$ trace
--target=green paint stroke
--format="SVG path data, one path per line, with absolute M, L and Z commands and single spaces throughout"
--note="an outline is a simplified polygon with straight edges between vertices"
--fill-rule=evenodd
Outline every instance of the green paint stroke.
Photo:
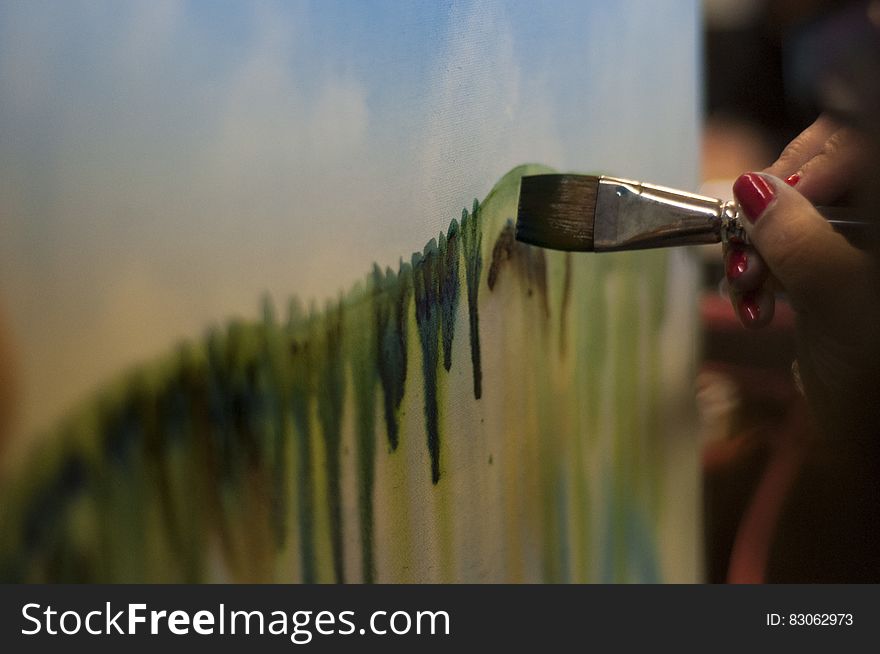
M 442 339 L 444 355 L 444 367 L 447 372 L 451 370 L 452 360 L 452 344 L 454 336 L 454 329 L 460 294 L 459 271 L 459 229 L 457 221 L 453 219 L 445 236 L 442 232 L 439 237 L 439 248 L 440 254 L 438 279 L 442 329 Z
M 121 469 L 111 487 L 101 486 L 99 510 L 114 513 L 101 526 L 112 560 L 93 575 L 96 580 L 110 580 L 131 566 L 122 560 L 134 547 L 146 557 L 145 540 L 132 534 L 121 541 L 111 524 L 133 524 L 153 510 L 146 503 L 154 502 L 162 521 L 162 549 L 200 575 L 196 551 L 207 543 L 206 533 L 190 536 L 183 532 L 197 526 L 201 533 L 214 529 L 233 574 L 249 578 L 266 573 L 272 556 L 286 545 L 288 514 L 295 513 L 301 578 L 308 583 L 319 581 L 319 516 L 323 509 L 329 516 L 331 558 L 335 580 L 344 581 L 341 454 L 347 364 L 352 365 L 357 436 L 357 482 L 364 580 L 373 580 L 373 500 L 375 441 L 374 393 L 377 382 L 382 388 L 384 421 L 391 452 L 397 449 L 400 436 L 399 414 L 408 374 L 408 323 L 414 313 L 422 355 L 425 429 L 434 485 L 441 479 L 438 386 L 440 346 L 445 370 L 450 371 L 456 318 L 460 299 L 462 253 L 467 292 L 474 396 L 481 397 L 478 291 L 482 269 L 480 206 L 475 199 L 471 213 L 463 209 L 461 224 L 453 219 L 448 230 L 395 272 L 374 267 L 365 293 L 355 291 L 319 314 L 313 307 L 307 315 L 297 298 L 290 299 L 288 323 L 279 326 L 271 300 L 264 298 L 262 320 L 252 324 L 232 320 L 225 330 L 211 329 L 204 340 L 184 346 L 172 357 L 138 369 L 60 426 L 58 441 L 72 423 L 89 424 L 86 449 L 98 449 L 101 469 Z M 24 492 L 19 506 L 0 515 L 5 524 L 15 515 L 20 526 L 5 531 L 25 536 L 0 540 L 0 571 L 15 569 L 40 553 L 47 557 L 72 534 L 42 535 L 69 521 L 66 516 L 77 493 L 56 491 L 72 485 L 80 466 L 57 465 L 47 471 L 45 456 L 24 473 L 24 489 L 44 478 L 35 490 Z M 345 314 L 357 304 L 357 338 L 344 339 Z M 326 475 L 314 469 L 315 440 L 319 435 L 324 441 Z M 134 467 L 148 468 L 157 485 L 151 490 L 139 488 L 143 472 L 128 473 Z M 119 496 L 118 482 L 131 485 L 125 501 L 110 501 Z M 3 575 L 7 578 L 43 578 L 34 571 Z M 203 498 L 202 515 L 192 516 L 197 496 Z M 156 570 L 170 565 L 163 561 L 150 563 Z M 264 516 L 266 524 L 254 524 L 255 516 Z M 318 507 L 320 497 L 326 497 L 327 507 Z
M 466 209 L 462 209 L 461 226 L 461 237 L 465 263 L 469 320 L 469 328 L 473 378 L 473 389 L 475 399 L 480 399 L 482 395 L 482 375 L 479 328 L 478 293 L 482 267 L 482 232 L 480 224 L 480 205 L 475 198 L 470 216 Z
M 289 355 L 291 377 L 290 406 L 295 429 L 296 471 L 296 490 L 299 506 L 298 517 L 298 528 L 300 539 L 300 569 L 302 580 L 306 583 L 313 583 L 317 581 L 315 542 L 314 474 L 311 463 L 312 459 L 311 430 L 309 417 L 310 399 L 313 389 L 312 377 L 311 352 L 312 347 L 309 341 L 302 341 L 293 335 L 290 342 Z
M 537 289 L 542 303 L 542 309 L 544 317 L 549 317 L 549 302 L 547 290 L 547 266 L 543 248 L 534 247 L 517 241 L 515 235 L 515 227 L 512 220 L 508 219 L 505 224 L 493 247 L 487 282 L 490 290 L 494 289 L 499 280 L 503 268 L 510 264 L 525 283 L 527 296 L 532 297 Z
M 568 326 L 569 308 L 571 304 L 572 294 L 572 252 L 564 252 L 564 272 L 559 324 L 559 353 L 561 357 L 565 356 L 567 350 L 568 338 Z
M 354 406 L 355 410 L 357 451 L 356 462 L 358 477 L 358 507 L 361 544 L 362 580 L 366 583 L 371 583 L 375 580 L 374 541 L 374 514 L 373 493 L 375 481 L 376 419 L 375 401 L 380 369 L 377 365 L 377 348 L 381 343 L 374 333 L 371 314 L 376 315 L 369 303 L 361 302 L 353 305 L 346 315 L 347 322 L 346 331 L 351 359 Z M 369 291 L 375 296 L 378 284 L 385 279 L 376 267 L 373 278 L 374 287 Z M 374 296 L 374 303 L 378 306 L 380 298 Z
M 384 414 L 388 440 L 392 451 L 397 449 L 399 441 L 399 409 L 404 396 L 407 371 L 407 316 L 413 287 L 411 266 L 401 261 L 398 273 L 394 273 L 389 267 L 384 274 L 378 266 L 374 264 L 373 279 L 377 345 L 376 350 L 376 363 L 382 388 L 384 401 Z
M 326 447 L 327 490 L 330 513 L 330 523 L 333 566 L 336 580 L 344 583 L 342 506 L 341 497 L 341 460 L 342 418 L 344 407 L 345 379 L 342 342 L 343 330 L 343 304 L 328 306 L 325 315 L 324 347 L 318 370 L 318 382 L 320 390 L 317 394 L 318 414 Z
M 439 356 L 440 317 L 439 288 L 439 261 L 441 254 L 433 238 L 425 247 L 423 253 L 414 253 L 412 257 L 416 321 L 419 333 L 422 357 L 424 404 L 428 448 L 431 460 L 431 475 L 432 483 L 437 484 L 440 477 L 440 442 L 437 397 L 437 383 Z
M 485 281 L 490 290 L 512 281 L 531 315 L 559 330 L 557 339 L 534 339 L 532 358 L 548 361 L 547 375 L 554 373 L 548 347 L 576 358 L 575 387 L 586 399 L 576 407 L 583 449 L 588 452 L 598 428 L 609 332 L 619 322 L 633 322 L 632 308 L 612 324 L 604 292 L 606 272 L 615 268 L 610 259 L 565 260 L 558 324 L 550 321 L 546 252 L 516 242 L 513 221 L 503 221 L 514 205 L 520 176 L 539 168 L 517 168 L 497 184 L 482 206 L 477 203 L 395 272 L 375 266 L 365 282 L 322 312 L 306 312 L 292 299 L 287 322 L 280 325 L 270 302 L 264 302 L 262 321 L 230 323 L 166 357 L 126 375 L 59 424 L 0 494 L 0 581 L 44 581 L 203 580 L 213 570 L 206 554 L 210 542 L 218 543 L 227 574 L 240 581 L 270 581 L 297 565 L 300 579 L 312 583 L 329 577 L 344 582 L 345 547 L 360 546 L 364 582 L 376 578 L 374 487 L 377 483 L 376 461 L 395 454 L 403 437 L 400 417 L 407 388 L 417 389 L 409 363 L 417 346 L 421 354 L 424 430 L 433 485 L 455 464 L 441 460 L 440 364 L 449 373 L 464 282 L 466 287 L 474 399 L 483 395 L 478 303 L 484 256 L 492 255 Z M 343 483 L 357 495 L 360 543 L 346 543 L 343 528 Z M 638 398 L 622 392 L 638 361 L 629 357 L 616 369 L 615 410 L 625 413 Z M 532 526 L 548 532 L 584 501 L 571 502 L 559 491 L 551 522 Z M 625 481 L 634 493 L 637 458 L 621 455 L 626 475 L 603 473 L 603 484 Z M 536 419 L 544 433 L 554 432 L 553 401 L 546 387 Z M 343 433 L 347 442 L 353 426 L 354 479 L 343 478 Z M 634 421 L 618 422 L 619 446 L 633 448 Z M 626 493 L 611 483 L 608 516 L 622 510 Z M 611 566 L 621 531 L 611 520 L 605 554 Z M 651 287 L 654 323 L 661 321 L 663 282 Z M 442 539 L 451 539 L 452 520 L 434 515 Z M 563 532 L 546 556 L 565 557 Z M 407 525 L 393 525 L 394 537 L 406 538 Z M 382 487 L 383 497 L 411 490 Z M 504 471 L 505 460 L 496 458 L 491 470 Z M 494 242 L 483 253 L 483 230 Z M 564 332 L 567 315 L 578 328 Z M 657 257 L 657 272 L 663 273 L 665 258 Z M 376 442 L 385 437 L 389 447 L 383 452 Z M 343 416 L 353 416 L 353 425 L 343 425 Z M 531 437 L 525 424 L 519 438 Z M 377 407 L 376 387 L 383 393 Z

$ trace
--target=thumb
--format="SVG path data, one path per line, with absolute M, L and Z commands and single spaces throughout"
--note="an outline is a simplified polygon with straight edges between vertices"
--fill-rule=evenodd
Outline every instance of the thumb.
M 848 282 L 859 276 L 864 269 L 864 254 L 852 246 L 822 217 L 805 197 L 772 175 L 759 173 L 746 173 L 737 179 L 733 188 L 743 225 L 751 243 L 762 257 L 771 273 L 786 291 L 793 306 L 799 312 L 829 316 L 846 307 Z

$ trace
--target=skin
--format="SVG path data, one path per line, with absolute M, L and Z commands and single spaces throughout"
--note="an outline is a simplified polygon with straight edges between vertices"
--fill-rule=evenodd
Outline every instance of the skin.
M 859 183 L 860 174 L 870 160 L 867 139 L 823 116 L 794 140 L 768 169 L 760 173 L 773 189 L 773 198 L 754 222 L 743 220 L 751 245 L 735 253 L 733 246 L 725 251 L 725 262 L 744 253 L 746 260 L 745 272 L 731 277 L 731 266 L 726 266 L 730 298 L 740 320 L 747 328 L 762 328 L 772 320 L 776 292 L 784 291 L 797 315 L 797 337 L 800 374 L 808 400 L 828 424 L 839 423 L 842 415 L 852 415 L 855 403 L 865 401 L 863 385 L 876 379 L 879 349 L 876 331 L 880 318 L 874 257 L 850 245 L 814 208 L 813 204 L 830 204 Z M 793 186 L 783 181 L 795 173 L 799 178 Z

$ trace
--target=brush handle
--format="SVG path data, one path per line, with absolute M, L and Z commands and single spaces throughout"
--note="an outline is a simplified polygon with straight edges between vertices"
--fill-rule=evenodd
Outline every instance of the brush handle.
M 876 244 L 880 235 L 877 224 L 871 221 L 866 221 L 860 218 L 864 210 L 847 207 L 815 206 L 814 208 L 827 220 L 834 230 L 846 238 L 850 244 L 861 249 L 867 249 L 872 243 Z M 742 226 L 742 219 L 736 213 L 735 206 L 732 201 L 726 203 L 722 213 L 721 226 L 722 241 L 727 239 L 749 241 Z
M 849 207 L 838 207 L 816 206 L 817 211 L 830 223 L 835 230 L 842 235 L 853 245 L 857 247 L 863 247 L 868 245 L 872 239 L 877 237 L 875 223 L 858 219 L 858 211 Z

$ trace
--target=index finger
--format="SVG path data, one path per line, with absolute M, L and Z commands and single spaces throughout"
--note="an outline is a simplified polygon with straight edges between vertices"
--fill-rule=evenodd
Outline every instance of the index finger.
M 779 178 L 784 179 L 796 172 L 808 161 L 820 153 L 827 142 L 840 127 L 838 123 L 826 115 L 822 115 L 811 125 L 793 140 L 783 151 L 775 162 L 769 167 L 763 171 Z

